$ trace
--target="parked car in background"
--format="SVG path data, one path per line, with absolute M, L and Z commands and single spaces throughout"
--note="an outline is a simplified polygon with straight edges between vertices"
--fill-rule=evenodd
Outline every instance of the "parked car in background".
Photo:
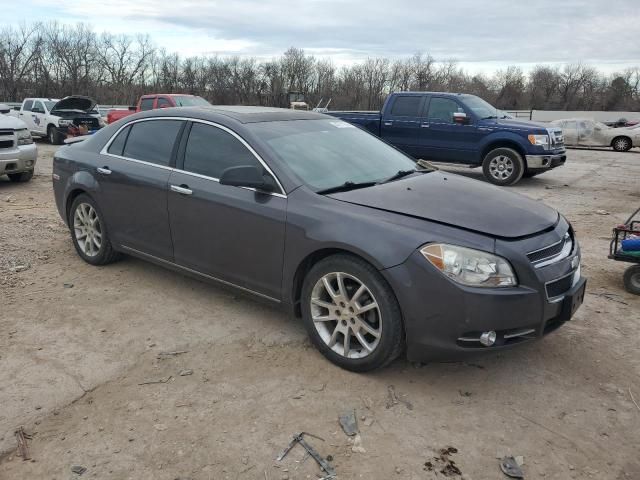
M 640 130 L 635 130 L 631 128 L 613 128 L 592 119 L 578 118 L 571 118 L 552 121 L 551 124 L 563 129 L 565 139 L 565 143 L 570 146 L 593 147 L 612 147 L 614 150 L 623 152 L 631 149 L 631 148 L 640 146 Z
M 7 175 L 11 181 L 18 182 L 24 182 L 28 181 L 32 178 L 37 159 L 37 148 L 34 142 L 25 122 L 6 114 L 0 114 L 0 176 Z
M 482 166 L 485 178 L 496 185 L 513 185 L 523 177 L 530 177 L 564 164 L 566 159 L 562 130 L 556 127 L 510 118 L 482 99 L 473 95 L 435 92 L 400 92 L 389 95 L 381 112 L 328 112 L 328 114 L 359 126 L 382 138 L 415 158 L 445 162 L 459 163 L 474 166 Z
M 132 106 L 128 110 L 120 109 L 111 110 L 107 115 L 107 123 L 110 124 L 137 112 L 165 108 L 191 106 L 210 106 L 211 104 L 201 97 L 192 95 L 180 94 L 149 94 L 141 96 L 136 106 Z
M 66 97 L 60 100 L 45 98 L 28 98 L 24 100 L 19 110 L 10 113 L 24 121 L 33 136 L 47 137 L 50 143 L 56 145 L 61 144 L 68 135 L 76 135 L 82 133 L 92 133 L 105 126 L 96 107 L 96 101 L 88 97 L 75 95 Z
M 580 249 L 572 227 L 558 212 L 538 201 L 466 177 L 424 168 L 409 156 L 348 123 L 315 112 L 259 107 L 220 106 L 205 108 L 181 108 L 141 112 L 110 126 L 81 142 L 57 150 L 53 163 L 53 188 L 58 211 L 67 224 L 78 255 L 93 266 L 113 262 L 124 252 L 203 279 L 234 287 L 280 305 L 301 316 L 313 343 L 329 360 L 346 369 L 362 372 L 385 366 L 406 349 L 409 360 L 454 359 L 484 351 L 500 351 L 544 337 L 570 319 L 583 300 L 586 280 L 580 275 Z
M 11 107 L 5 104 L 0 104 L 0 114 L 9 114 L 11 111 Z

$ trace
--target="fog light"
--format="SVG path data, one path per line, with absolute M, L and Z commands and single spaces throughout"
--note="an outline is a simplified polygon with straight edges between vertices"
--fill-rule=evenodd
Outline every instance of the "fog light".
M 480 339 L 480 343 L 485 346 L 491 346 L 495 343 L 496 339 L 496 332 L 494 331 L 489 331 L 481 334 Z
M 33 160 L 27 160 L 26 162 L 26 166 L 28 166 L 28 167 L 33 165 Z

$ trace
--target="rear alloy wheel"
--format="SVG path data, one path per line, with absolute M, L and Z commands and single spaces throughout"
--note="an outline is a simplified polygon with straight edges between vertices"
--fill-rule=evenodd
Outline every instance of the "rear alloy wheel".
M 633 265 L 625 270 L 623 279 L 624 281 L 625 288 L 628 292 L 636 295 L 640 295 L 640 265 Z
M 625 152 L 631 149 L 632 145 L 631 140 L 627 137 L 616 137 L 612 142 L 612 146 L 615 151 L 624 152 Z
M 9 179 L 13 182 L 27 182 L 31 180 L 33 176 L 33 171 L 27 171 L 29 172 L 24 172 L 18 173 L 8 174 Z
M 495 185 L 504 186 L 512 185 L 518 182 L 522 177 L 525 171 L 525 164 L 520 154 L 515 150 L 508 148 L 498 148 L 489 152 L 485 157 L 483 163 L 483 171 L 485 178 Z
M 112 247 L 107 235 L 106 228 L 99 209 L 94 201 L 89 196 L 82 194 L 75 199 L 70 210 L 70 228 L 74 245 L 78 254 L 88 263 L 95 265 L 102 265 L 110 263 L 116 260 L 119 255 Z
M 376 269 L 360 259 L 346 255 L 335 255 L 320 262 L 313 267 L 305 279 L 302 294 L 302 308 L 305 325 L 314 344 L 329 360 L 343 368 L 354 371 L 368 371 L 385 366 L 398 356 L 402 348 L 403 331 L 399 306 L 393 293 Z

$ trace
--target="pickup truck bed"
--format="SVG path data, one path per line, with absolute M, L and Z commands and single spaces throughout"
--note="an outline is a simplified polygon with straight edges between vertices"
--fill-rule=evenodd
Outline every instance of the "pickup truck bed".
M 355 125 L 361 126 L 375 135 L 380 137 L 381 131 L 381 122 L 382 116 L 380 111 L 332 111 L 327 113 L 330 114 Z

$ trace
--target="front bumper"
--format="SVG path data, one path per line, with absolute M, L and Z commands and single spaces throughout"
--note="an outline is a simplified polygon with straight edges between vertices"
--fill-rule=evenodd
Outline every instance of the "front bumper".
M 564 152 L 560 154 L 556 154 L 552 153 L 539 155 L 526 155 L 526 159 L 527 165 L 528 170 L 539 171 L 543 171 L 551 169 L 563 165 L 566 161 L 566 155 Z
M 407 358 L 412 361 L 433 361 L 460 360 L 479 353 L 504 350 L 541 338 L 559 327 L 571 318 L 582 302 L 586 281 L 572 262 L 580 254 L 578 246 L 571 256 L 553 265 L 531 271 L 529 275 L 519 275 L 520 285 L 512 288 L 482 288 L 459 285 L 443 275 L 427 262 L 417 250 L 405 263 L 382 272 L 396 294 L 403 314 L 407 345 Z M 563 292 L 561 296 L 549 299 L 546 284 L 566 276 L 571 276 L 570 288 Z M 490 346 L 485 346 L 479 341 L 483 332 L 496 332 L 496 342 Z
M 37 148 L 35 144 L 30 144 L 4 149 L 0 149 L 0 175 L 26 172 L 34 170 L 37 159 Z

